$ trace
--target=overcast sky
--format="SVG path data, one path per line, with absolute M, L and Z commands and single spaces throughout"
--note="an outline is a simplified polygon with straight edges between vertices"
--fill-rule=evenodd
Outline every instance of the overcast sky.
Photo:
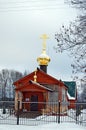
M 77 15 L 77 11 L 69 6 L 64 4 L 64 0 L 0 0 L 0 70 L 5 68 L 19 70 L 17 71 L 24 72 L 26 69 L 30 72 L 34 71 L 38 65 L 36 58 L 41 54 L 42 48 L 42 41 L 40 38 L 41 35 L 45 33 L 50 37 L 47 41 L 47 54 L 51 57 L 51 61 L 48 66 L 48 74 L 54 76 L 59 79 L 66 80 L 71 80 L 71 74 L 72 70 L 71 65 L 71 58 L 67 56 L 68 55 L 64 53 L 60 55 L 58 51 L 57 54 L 53 48 L 57 43 L 55 39 L 55 34 L 63 24 L 68 25 L 70 21 L 76 20 L 75 19 Z

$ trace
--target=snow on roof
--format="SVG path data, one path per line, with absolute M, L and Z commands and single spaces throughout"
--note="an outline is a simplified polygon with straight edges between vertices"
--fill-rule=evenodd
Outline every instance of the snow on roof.
M 75 97 L 71 97 L 69 93 L 67 92 L 68 99 L 71 100 L 75 100 Z

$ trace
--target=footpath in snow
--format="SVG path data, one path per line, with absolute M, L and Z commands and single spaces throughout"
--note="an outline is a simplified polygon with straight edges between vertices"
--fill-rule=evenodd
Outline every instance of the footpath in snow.
M 46 130 L 44 129 L 49 130 L 86 130 L 86 127 L 71 123 L 72 124 L 68 123 L 60 123 L 62 124 L 50 123 L 52 124 L 40 125 L 36 126 L 32 126 L 18 125 L 1 125 L 0 123 L 0 130 Z

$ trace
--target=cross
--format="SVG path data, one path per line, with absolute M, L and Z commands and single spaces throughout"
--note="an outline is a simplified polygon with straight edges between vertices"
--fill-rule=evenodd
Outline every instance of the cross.
M 45 34 L 44 33 L 41 37 L 42 40 L 43 38 L 43 50 L 46 50 L 46 40 L 50 38 Z

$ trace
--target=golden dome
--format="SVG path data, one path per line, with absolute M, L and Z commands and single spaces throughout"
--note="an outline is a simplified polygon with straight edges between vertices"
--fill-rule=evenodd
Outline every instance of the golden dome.
M 37 59 L 37 60 L 40 66 L 41 65 L 48 65 L 49 61 L 50 63 L 50 57 L 45 53 L 47 52 L 42 52 L 42 53 Z
M 43 46 L 42 53 L 37 59 L 37 63 L 38 61 L 39 65 L 48 65 L 49 61 L 50 63 L 50 58 L 46 53 L 46 39 L 48 39 L 48 36 L 45 34 L 44 33 L 41 37 L 42 40 L 43 38 Z

